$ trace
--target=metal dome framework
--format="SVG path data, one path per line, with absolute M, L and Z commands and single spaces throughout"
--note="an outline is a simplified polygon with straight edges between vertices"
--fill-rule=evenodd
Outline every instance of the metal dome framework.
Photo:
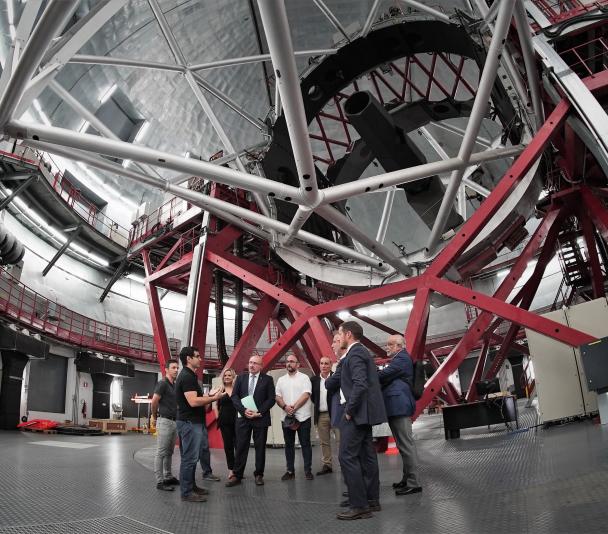
M 172 64 L 121 58 L 78 56 L 77 52 L 124 4 L 115 0 L 96 5 L 84 19 L 53 43 L 79 2 L 51 0 L 36 22 L 39 4 L 28 1 L 16 31 L 16 37 L 0 81 L 0 130 L 29 146 L 96 166 L 174 195 L 205 210 L 198 245 L 180 256 L 178 243 L 161 257 L 153 260 L 152 241 L 137 251 L 143 258 L 155 340 L 161 365 L 170 355 L 156 287 L 175 288 L 176 280 L 187 287 L 186 339 L 199 345 L 204 344 L 214 268 L 231 274 L 259 295 L 256 312 L 226 365 L 235 367 L 243 364 L 269 321 L 276 320 L 278 304 L 285 308 L 291 324 L 264 357 L 265 368 L 271 366 L 300 340 L 309 364 L 315 369 L 321 354 L 330 354 L 329 325 L 338 323 L 337 312 L 406 295 L 416 295 L 405 331 L 407 348 L 415 359 L 429 357 L 426 340 L 431 295 L 436 293 L 478 308 L 481 312 L 437 368 L 418 404 L 417 415 L 439 393 L 455 403 L 455 394 L 446 379 L 480 342 L 483 347 L 474 378 L 482 377 L 488 345 L 501 321 L 509 321 L 512 325 L 500 342 L 501 350 L 486 378 L 496 373 L 522 326 L 574 346 L 593 341 L 592 336 L 527 312 L 553 250 L 562 222 L 573 215 L 579 220 L 587 245 L 594 296 L 604 295 L 604 276 L 595 247 L 594 229 L 608 241 L 608 213 L 594 188 L 605 183 L 581 181 L 553 192 L 549 204 L 542 207 L 542 221 L 492 297 L 459 285 L 452 269 L 520 184 L 531 179 L 548 147 L 553 146 L 562 156 L 547 158 L 563 172 L 576 175 L 586 163 L 575 158 L 576 149 L 586 143 L 597 167 L 608 161 L 606 145 L 608 118 L 598 101 L 608 85 L 607 71 L 596 66 L 581 79 L 540 32 L 534 37 L 523 1 L 495 2 L 490 10 L 483 1 L 474 2 L 478 12 L 469 16 L 488 29 L 486 57 L 457 156 L 319 189 L 311 139 L 285 5 L 271 0 L 257 1 L 276 81 L 274 117 L 284 116 L 297 172 L 297 186 L 271 180 L 252 173 L 242 157 L 243 148 L 234 146 L 200 86 L 206 83 L 197 73 L 201 69 L 268 59 L 265 55 L 189 66 L 157 0 L 148 1 L 174 59 Z M 65 65 L 72 61 L 181 72 L 220 139 L 235 169 L 116 140 L 81 109 L 102 137 L 44 125 L 29 124 L 17 119 Z M 332 204 L 363 194 L 380 191 L 449 171 L 446 191 L 426 244 L 426 271 L 414 277 L 415 269 L 380 241 L 366 234 Z M 243 235 L 252 235 L 272 249 L 314 245 L 340 257 L 343 267 L 368 272 L 373 288 L 328 301 L 325 293 L 315 300 L 290 280 L 282 282 L 275 269 L 233 255 L 233 243 Z M 517 103 L 524 123 L 526 146 L 492 147 L 475 153 L 481 124 L 485 116 L 498 73 Z M 456 232 L 442 250 L 440 244 L 451 208 L 468 183 L 462 181 L 471 166 L 517 156 L 516 160 L 472 216 Z M 361 246 L 355 249 L 302 229 L 313 213 L 348 235 Z M 314 2 L 347 40 L 367 37 L 376 19 L 380 2 L 375 0 L 360 32 L 351 37 L 322 1 Z M 419 2 L 403 1 L 402 3 L 445 25 L 459 24 L 461 20 Z M 209 195 L 180 185 L 188 176 L 203 176 L 213 184 Z M 510 296 L 530 260 L 538 254 L 539 259 L 533 275 L 514 298 Z M 274 199 L 293 204 L 296 212 L 288 223 L 276 218 Z M 463 64 L 449 64 L 437 53 L 428 72 L 427 92 L 440 83 L 432 74 L 438 59 L 457 74 Z M 263 124 L 217 90 L 214 95 L 250 122 L 263 129 Z M 525 67 L 525 79 L 504 43 L 514 35 Z M 555 15 L 560 23 L 589 15 L 586 4 Z M 102 159 L 101 155 L 136 161 L 142 170 L 131 170 Z M 184 173 L 174 180 L 163 179 L 150 170 L 150 166 Z M 238 203 L 221 198 L 225 189 L 248 192 Z M 329 137 L 318 122 L 319 131 L 311 136 L 325 144 L 333 161 Z M 538 57 L 546 70 L 546 89 L 541 91 Z M 406 279 L 381 286 L 381 281 L 396 272 Z M 341 112 L 328 118 L 348 130 Z M 335 54 L 336 50 L 308 51 L 304 55 Z M 372 84 L 382 83 L 381 74 L 371 74 Z M 380 348 L 367 341 L 377 355 Z M 474 388 L 469 388 L 469 401 L 474 397 Z M 391 334 L 394 330 L 374 324 Z

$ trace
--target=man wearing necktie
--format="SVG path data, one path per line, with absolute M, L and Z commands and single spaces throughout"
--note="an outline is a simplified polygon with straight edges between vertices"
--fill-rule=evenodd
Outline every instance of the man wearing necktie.
M 363 332 L 361 325 L 354 321 L 347 321 L 340 326 L 338 333 L 341 348 L 346 351 L 335 372 L 326 383 L 326 388 L 330 389 L 333 382 L 340 385 L 340 394 L 344 400 L 344 414 L 340 426 L 340 438 L 339 460 L 348 490 L 350 509 L 337 515 L 338 519 L 348 520 L 372 517 L 371 511 L 380 511 L 379 494 L 379 472 L 376 453 L 372 441 L 372 426 L 382 423 L 387 420 L 381 389 L 375 364 L 369 352 L 360 342 Z
M 241 484 L 247 461 L 250 441 L 253 433 L 255 453 L 255 467 L 254 476 L 256 485 L 264 485 L 265 453 L 268 429 L 271 423 L 270 410 L 275 403 L 275 390 L 273 378 L 261 372 L 262 364 L 262 357 L 255 355 L 250 357 L 248 365 L 248 372 L 240 374 L 235 381 L 231 398 L 238 413 L 236 424 L 236 446 L 234 472 L 234 477 L 226 483 L 227 488 Z M 252 397 L 257 411 L 244 406 L 242 400 L 247 397 Z

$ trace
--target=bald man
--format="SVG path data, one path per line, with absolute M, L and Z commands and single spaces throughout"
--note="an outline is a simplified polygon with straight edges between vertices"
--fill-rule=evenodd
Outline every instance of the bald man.
M 403 475 L 402 480 L 393 484 L 397 495 L 407 495 L 422 492 L 418 479 L 418 464 L 416 447 L 412 432 L 412 416 L 415 412 L 416 402 L 412 392 L 413 376 L 413 362 L 405 347 L 404 337 L 400 335 L 391 335 L 388 339 L 386 345 L 386 351 L 391 360 L 385 368 L 379 371 L 379 377 L 389 424 L 394 437 L 403 462 Z

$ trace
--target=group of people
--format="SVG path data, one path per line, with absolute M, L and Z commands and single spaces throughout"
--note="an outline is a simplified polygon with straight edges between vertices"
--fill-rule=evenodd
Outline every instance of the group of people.
M 159 412 L 157 424 L 158 442 L 155 469 L 158 489 L 171 491 L 179 483 L 182 501 L 205 502 L 208 490 L 195 486 L 196 463 L 201 462 L 204 480 L 218 480 L 211 468 L 204 407 L 214 402 L 219 427 L 223 439 L 229 473 L 226 487 L 233 487 L 242 484 L 252 436 L 255 450 L 254 483 L 264 485 L 265 456 L 268 428 L 271 423 L 270 410 L 276 403 L 281 409 L 281 419 L 285 445 L 286 471 L 280 480 L 287 481 L 295 478 L 295 437 L 297 433 L 301 447 L 305 480 L 313 480 L 311 434 L 313 421 L 317 428 L 321 449 L 321 467 L 316 476 L 333 473 L 331 438 L 333 432 L 339 451 L 338 457 L 346 488 L 346 500 L 340 504 L 347 509 L 337 514 L 337 518 L 346 520 L 367 518 L 381 509 L 379 498 L 379 468 L 372 437 L 372 426 L 388 421 L 403 461 L 403 477 L 393 484 L 397 496 L 422 492 L 418 479 L 416 446 L 412 434 L 412 416 L 416 408 L 413 393 L 413 365 L 401 335 L 391 335 L 387 342 L 387 352 L 392 359 L 383 369 L 378 370 L 371 355 L 361 342 L 364 334 L 361 325 L 353 320 L 341 324 L 333 338 L 332 347 L 339 362 L 332 373 L 332 360 L 324 355 L 320 361 L 320 374 L 311 378 L 299 371 L 299 361 L 290 353 L 285 362 L 287 373 L 278 379 L 275 387 L 272 377 L 262 372 L 262 357 L 255 355 L 250 357 L 247 372 L 237 375 L 234 369 L 224 369 L 221 386 L 204 395 L 196 378 L 196 371 L 200 365 L 200 355 L 195 347 L 184 347 L 179 354 L 183 368 L 177 377 L 178 363 L 174 359 L 166 363 L 166 377 L 157 386 L 152 403 L 153 413 Z M 171 473 L 171 460 L 176 434 L 180 437 L 181 460 L 179 482 Z

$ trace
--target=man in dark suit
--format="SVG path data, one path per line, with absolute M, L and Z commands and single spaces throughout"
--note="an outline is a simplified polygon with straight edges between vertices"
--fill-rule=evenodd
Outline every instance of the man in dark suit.
M 275 403 L 275 390 L 273 378 L 261 372 L 262 364 L 262 357 L 254 355 L 250 357 L 248 365 L 249 372 L 239 375 L 236 380 L 231 398 L 238 413 L 236 424 L 236 446 L 234 472 L 235 477 L 226 483 L 227 488 L 241 484 L 247 461 L 250 441 L 253 432 L 255 454 L 255 467 L 254 476 L 256 485 L 264 485 L 265 454 L 268 429 L 271 423 L 270 410 Z M 252 395 L 257 411 L 244 407 L 242 399 Z
M 372 441 L 372 426 L 387 421 L 377 370 L 373 360 L 365 347 L 360 343 L 363 333 L 361 325 L 353 320 L 341 324 L 338 332 L 341 348 L 347 351 L 331 379 L 333 383 L 339 379 L 341 398 L 344 402 L 344 415 L 340 427 L 341 434 L 339 460 L 348 490 L 350 509 L 337 515 L 338 519 L 350 520 L 371 517 L 371 511 L 380 511 L 379 496 L 379 472 L 376 453 Z
M 331 359 L 324 355 L 320 360 L 320 375 L 311 377 L 312 389 L 312 401 L 314 405 L 314 422 L 316 426 L 321 446 L 322 458 L 322 467 L 317 476 L 332 473 L 333 469 L 332 464 L 331 431 L 333 431 L 336 441 L 339 445 L 339 430 L 331 425 L 332 404 L 334 393 L 328 392 L 325 386 L 326 380 L 333 374 L 331 371 Z
M 422 488 L 418 483 L 417 452 L 412 433 L 412 422 L 411 418 L 415 411 L 416 402 L 412 392 L 413 376 L 413 363 L 410 356 L 406 350 L 403 335 L 391 335 L 387 342 L 387 354 L 392 357 L 390 363 L 383 369 L 378 372 L 381 385 L 389 424 L 394 437 L 403 462 L 403 476 L 401 481 L 393 484 L 397 495 L 407 495 L 421 492 Z

